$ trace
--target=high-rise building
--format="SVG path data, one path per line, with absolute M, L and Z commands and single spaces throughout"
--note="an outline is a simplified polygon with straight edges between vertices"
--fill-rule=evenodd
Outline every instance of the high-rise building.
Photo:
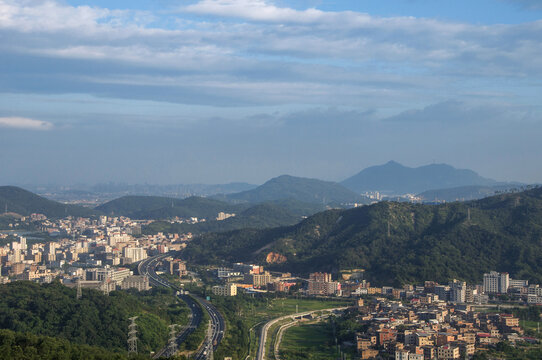
M 507 293 L 509 286 L 509 281 L 510 281 L 508 273 L 501 273 L 494 271 L 490 271 L 492 272 L 484 274 L 483 281 L 483 288 L 485 293 Z
M 458 303 L 465 303 L 466 299 L 467 287 L 465 282 L 462 282 L 454 279 L 450 284 L 450 292 L 449 299 L 451 302 Z
M 308 295 L 332 295 L 336 294 L 341 291 L 340 283 L 332 281 L 331 274 L 327 273 L 318 273 L 312 273 L 309 275 L 308 290 Z
M 129 262 L 135 262 L 143 260 L 147 258 L 147 253 L 145 249 L 143 248 L 129 247 L 125 247 L 123 250 L 123 256 L 127 259 L 129 259 Z

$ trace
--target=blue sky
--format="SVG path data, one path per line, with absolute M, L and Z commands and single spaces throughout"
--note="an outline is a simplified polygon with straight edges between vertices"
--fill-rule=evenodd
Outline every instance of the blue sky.
M 533 0 L 396 0 L 386 1 L 248 0 L 152 1 L 0 0 L 0 184 L 63 184 L 104 182 L 151 183 L 216 183 L 236 181 L 259 183 L 282 173 L 340 181 L 366 167 L 393 159 L 411 167 L 436 162 L 474 169 L 485 176 L 503 180 L 542 182 L 540 159 L 542 152 L 542 4 Z

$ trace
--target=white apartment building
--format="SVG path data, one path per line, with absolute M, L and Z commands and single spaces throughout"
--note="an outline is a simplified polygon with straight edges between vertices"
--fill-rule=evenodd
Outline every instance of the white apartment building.
M 236 296 L 237 294 L 237 288 L 236 284 L 230 283 L 232 284 L 228 284 L 219 286 L 213 286 L 212 291 L 214 295 L 221 296 Z
M 484 274 L 483 283 L 483 288 L 485 293 L 507 293 L 510 284 L 509 273 L 501 273 L 494 271 L 490 271 L 492 272 Z

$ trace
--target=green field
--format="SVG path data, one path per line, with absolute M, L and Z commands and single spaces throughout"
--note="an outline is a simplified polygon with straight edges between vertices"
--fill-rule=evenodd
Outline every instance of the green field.
M 254 309 L 254 315 L 269 318 L 274 318 L 290 314 L 296 313 L 296 304 L 298 312 L 301 312 L 347 306 L 351 305 L 352 301 L 338 300 L 326 300 L 326 301 L 314 299 L 307 299 L 303 298 L 299 299 L 291 298 L 285 299 L 276 299 L 270 300 L 268 305 L 262 304 L 266 306 Z
M 333 342 L 333 332 L 329 325 L 325 322 L 309 324 L 294 326 L 288 329 L 284 333 L 280 348 L 282 359 L 286 360 L 303 359 L 313 359 L 317 360 L 334 359 L 337 357 L 337 349 Z
M 228 330 L 223 341 L 217 351 L 216 356 L 226 356 L 231 357 L 235 360 L 245 359 L 248 354 L 255 356 L 258 348 L 259 337 L 258 334 L 262 324 L 272 319 L 291 314 L 296 313 L 296 304 L 298 312 L 302 312 L 339 307 L 348 306 L 353 302 L 344 299 L 280 298 L 265 297 L 259 296 L 254 297 L 244 294 L 239 294 L 238 296 L 229 298 L 221 297 L 212 297 L 212 301 L 225 316 Z M 261 324 L 252 330 L 249 330 L 257 324 Z M 270 332 L 270 337 L 273 338 L 273 332 Z

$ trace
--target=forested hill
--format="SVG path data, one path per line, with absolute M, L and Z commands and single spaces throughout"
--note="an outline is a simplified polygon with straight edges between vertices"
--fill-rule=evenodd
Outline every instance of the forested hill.
M 236 212 L 247 207 L 245 206 L 237 206 L 229 203 L 208 198 L 198 197 L 191 197 L 184 199 L 178 199 L 165 197 L 149 196 L 125 196 L 100 205 L 95 209 L 108 215 L 121 216 L 125 216 L 137 219 L 163 219 L 175 217 L 196 217 L 205 218 L 216 217 L 219 212 Z
M 181 223 L 171 223 L 167 221 L 156 221 L 143 228 L 144 234 L 155 234 L 159 232 L 170 233 L 185 233 L 190 232 L 196 234 L 211 232 L 221 232 L 247 228 L 260 229 L 297 224 L 302 220 L 304 216 L 311 215 L 324 210 L 324 206 L 315 204 L 307 204 L 291 200 L 283 200 L 285 201 L 269 202 L 255 205 L 236 214 L 236 216 L 221 221 L 211 220 L 195 224 Z
M 64 204 L 44 198 L 21 188 L 12 186 L 0 186 L 0 212 L 4 212 L 7 208 L 7 212 L 16 213 L 25 216 L 35 213 L 40 213 L 53 218 L 70 216 L 75 216 L 88 217 L 97 214 L 94 210 L 78 206 Z
M 6 329 L 22 333 L 31 333 L 35 335 L 63 338 L 73 343 L 99 346 L 105 349 L 124 352 L 126 348 L 126 343 L 129 320 L 130 316 L 140 316 L 137 320 L 141 352 L 155 351 L 165 346 L 168 335 L 168 325 L 173 323 L 180 324 L 186 323 L 189 310 L 184 303 L 178 303 L 175 297 L 167 290 L 155 290 L 132 294 L 122 291 L 116 291 L 107 296 L 95 290 L 83 289 L 83 297 L 77 301 L 75 289 L 68 288 L 57 282 L 41 285 L 32 282 L 20 281 L 0 286 L 0 329 Z
M 492 270 L 507 271 L 515 278 L 523 278 L 542 283 L 542 187 L 521 193 L 505 194 L 471 202 L 434 205 L 386 202 L 349 210 L 331 210 L 317 214 L 294 226 L 264 230 L 243 230 L 224 233 L 207 234 L 196 239 L 186 248 L 184 256 L 191 261 L 207 262 L 225 259 L 231 261 L 264 261 L 267 254 L 272 251 L 285 255 L 286 263 L 272 265 L 276 268 L 304 274 L 313 271 L 337 271 L 345 269 L 360 268 L 366 269 L 367 278 L 378 283 L 395 284 L 426 280 L 447 281 L 453 277 L 474 282 L 481 282 L 483 273 Z
M 466 186 L 443 189 L 429 190 L 416 195 L 426 202 L 437 201 L 443 201 L 447 202 L 475 200 L 495 195 L 496 194 L 510 191 L 517 187 L 516 185 L 511 184 L 507 185 L 487 186 Z
M 286 175 L 283 175 L 272 179 L 260 186 L 254 189 L 234 194 L 227 195 L 223 198 L 230 201 L 256 203 L 286 199 L 292 199 L 308 203 L 329 204 L 339 205 L 338 204 L 358 202 L 360 203 L 367 202 L 367 199 L 335 182 L 324 181 L 315 179 L 303 178 Z

